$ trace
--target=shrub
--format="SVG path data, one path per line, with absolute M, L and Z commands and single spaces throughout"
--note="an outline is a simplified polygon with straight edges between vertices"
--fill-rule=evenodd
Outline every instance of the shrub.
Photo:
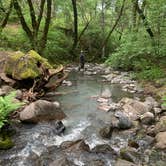
M 16 95 L 16 92 L 15 91 L 11 92 L 9 95 L 2 97 L 1 95 L 0 98 L 0 130 L 8 120 L 8 115 L 13 111 L 17 109 L 23 105 L 23 103 L 19 102 L 13 102 L 14 99 Z

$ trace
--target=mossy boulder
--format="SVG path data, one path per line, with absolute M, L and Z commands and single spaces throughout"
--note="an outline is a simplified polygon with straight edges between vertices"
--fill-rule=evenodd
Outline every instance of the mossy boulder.
M 20 51 L 12 53 L 7 53 L 7 56 L 3 57 L 0 56 L 0 63 L 1 73 L 2 71 L 8 75 L 12 76 L 13 79 L 19 80 L 28 79 L 28 78 L 33 79 L 43 74 L 43 70 L 46 70 L 54 68 L 49 64 L 48 60 L 42 57 L 36 52 L 32 50 L 25 54 L 24 53 Z

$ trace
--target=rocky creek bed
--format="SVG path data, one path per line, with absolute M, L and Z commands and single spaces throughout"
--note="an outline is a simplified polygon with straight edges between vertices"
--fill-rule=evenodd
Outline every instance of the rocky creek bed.
M 145 95 L 143 88 L 138 85 L 136 81 L 131 79 L 129 73 L 125 72 L 114 71 L 110 68 L 103 65 L 93 64 L 86 64 L 85 71 L 78 72 L 77 66 L 69 66 L 65 69 L 70 73 L 68 79 L 63 82 L 62 86 L 53 92 L 47 93 L 45 97 L 35 102 L 28 105 L 19 115 L 19 120 L 14 121 L 13 125 L 16 132 L 12 137 L 15 146 L 7 150 L 0 150 L 0 165 L 5 166 L 73 166 L 136 166 L 166 166 L 166 109 L 150 95 Z M 3 92 L 3 86 L 0 91 Z

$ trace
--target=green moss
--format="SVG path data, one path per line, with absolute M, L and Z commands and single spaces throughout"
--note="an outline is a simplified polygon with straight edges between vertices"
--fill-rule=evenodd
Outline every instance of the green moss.
M 10 137 L 6 136 L 1 136 L 0 134 L 0 150 L 5 150 L 13 147 L 14 145 L 14 144 L 11 139 Z
M 36 72 L 31 69 L 27 69 L 26 71 L 22 72 L 20 76 L 22 79 L 31 78 L 36 78 L 38 75 L 39 77 L 39 73 Z
M 50 69 L 53 68 L 48 62 L 48 60 L 42 57 L 36 52 L 32 50 L 25 54 L 19 51 L 13 54 L 9 54 L 7 61 L 4 68 L 5 73 L 12 76 L 15 79 L 20 80 L 30 78 L 35 78 L 41 75 L 43 71 L 42 72 L 42 68 L 46 69 Z M 38 64 L 41 64 L 42 66 L 43 67 L 39 67 Z
M 48 60 L 42 57 L 36 52 L 34 50 L 30 50 L 28 53 L 28 55 L 35 59 L 37 61 L 42 63 L 44 67 L 48 69 L 53 68 L 48 62 Z

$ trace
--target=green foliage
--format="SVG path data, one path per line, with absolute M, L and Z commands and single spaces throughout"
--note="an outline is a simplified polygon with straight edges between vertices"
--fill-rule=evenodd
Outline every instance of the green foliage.
M 161 105 L 166 106 L 166 97 L 165 95 L 162 99 L 163 103 L 163 104 Z
M 140 72 L 135 73 L 136 77 L 137 78 L 139 79 L 152 80 L 150 81 L 162 78 L 166 76 L 165 72 L 161 69 L 158 67 L 151 67 L 150 69 L 146 69 Z
M 44 55 L 47 59 L 49 59 L 51 63 L 55 63 L 65 61 L 69 61 L 71 58 L 69 52 L 71 48 L 72 44 L 72 39 L 71 37 L 67 37 L 64 33 L 58 30 L 52 29 L 49 32 L 48 37 L 47 46 L 45 50 Z
M 14 91 L 12 92 L 8 95 L 4 97 L 0 96 L 0 130 L 8 120 L 7 119 L 8 115 L 13 111 L 19 108 L 24 104 L 20 102 L 14 102 L 14 99 L 16 95 L 16 92 Z

